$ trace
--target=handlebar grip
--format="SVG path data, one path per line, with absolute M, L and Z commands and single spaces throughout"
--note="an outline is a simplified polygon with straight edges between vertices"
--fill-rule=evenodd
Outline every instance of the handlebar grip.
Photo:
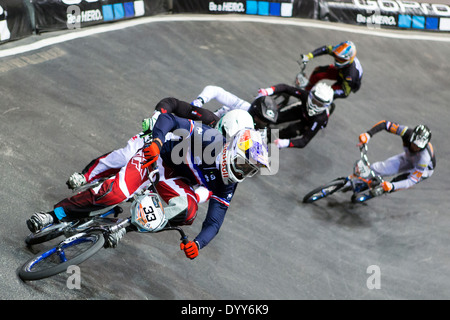
M 179 240 L 181 240 L 183 244 L 187 244 L 189 241 L 187 236 L 185 235 Z

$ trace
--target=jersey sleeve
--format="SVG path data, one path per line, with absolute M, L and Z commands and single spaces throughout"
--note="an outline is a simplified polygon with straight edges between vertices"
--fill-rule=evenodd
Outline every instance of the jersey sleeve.
M 200 232 L 194 240 L 198 243 L 200 249 L 206 246 L 218 233 L 222 225 L 231 200 L 234 194 L 237 184 L 235 184 L 226 187 L 221 191 L 213 193 L 209 202 L 207 213 L 206 217 L 202 225 L 202 228 Z
M 296 88 L 296 87 L 285 84 L 276 84 L 278 85 L 272 86 L 272 87 L 274 91 L 273 94 L 275 94 L 286 93 L 299 99 L 302 98 L 309 96 L 307 92 L 301 89 Z
M 408 128 L 407 126 L 400 125 L 391 121 L 383 120 L 376 124 L 368 131 L 367 132 L 371 137 L 375 134 L 383 130 L 385 130 L 391 133 L 401 136 L 403 136 L 406 132 Z
M 311 54 L 315 57 L 327 54 L 332 54 L 332 46 L 330 45 L 326 45 L 321 47 L 320 47 L 312 51 Z

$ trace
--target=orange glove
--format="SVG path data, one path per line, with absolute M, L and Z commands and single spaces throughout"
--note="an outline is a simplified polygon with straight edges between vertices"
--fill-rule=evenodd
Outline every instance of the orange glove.
M 394 188 L 391 182 L 387 181 L 385 181 L 382 183 L 382 187 L 385 192 L 392 192 Z
M 162 145 L 159 139 L 158 139 L 154 141 L 148 146 L 143 149 L 145 161 L 144 160 L 142 168 L 146 168 L 150 166 L 158 159 Z
M 184 251 L 187 258 L 193 259 L 198 256 L 199 250 L 197 244 L 193 241 L 189 241 L 189 242 L 185 244 L 183 243 L 184 242 L 180 243 L 180 249 Z
M 360 134 L 359 138 L 360 144 L 357 146 L 360 146 L 364 144 L 367 144 L 369 141 L 371 137 L 370 136 L 368 133 L 364 133 Z

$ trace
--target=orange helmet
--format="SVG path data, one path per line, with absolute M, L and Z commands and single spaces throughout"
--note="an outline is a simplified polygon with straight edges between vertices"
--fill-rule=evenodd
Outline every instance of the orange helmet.
M 356 47 L 354 43 L 350 41 L 345 41 L 333 47 L 332 52 L 333 55 L 335 59 L 335 65 L 337 68 L 341 68 L 353 62 L 353 61 L 356 56 Z

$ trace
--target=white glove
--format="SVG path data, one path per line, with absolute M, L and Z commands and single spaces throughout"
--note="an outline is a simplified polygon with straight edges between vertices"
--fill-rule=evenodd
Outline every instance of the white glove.
M 203 203 L 209 200 L 212 194 L 212 192 L 205 187 L 204 186 L 200 186 L 196 189 L 195 190 L 195 194 L 197 201 L 198 204 Z
M 263 96 L 268 96 L 273 94 L 274 93 L 274 89 L 271 87 L 267 88 L 260 88 L 258 91 L 258 93 L 257 98 Z
M 193 100 L 190 104 L 197 107 L 201 108 L 203 106 L 204 102 L 204 100 L 200 97 L 196 98 L 198 99 Z
M 66 183 L 68 187 L 69 188 L 73 190 L 80 187 L 85 184 L 87 182 L 85 177 L 83 174 L 76 172 L 71 175 Z
M 286 148 L 289 147 L 290 143 L 290 139 L 276 139 L 274 142 L 276 146 L 280 149 L 282 148 Z
M 226 113 L 231 110 L 230 109 L 230 108 L 226 106 L 222 106 L 222 107 L 214 112 L 214 114 L 220 118 Z

